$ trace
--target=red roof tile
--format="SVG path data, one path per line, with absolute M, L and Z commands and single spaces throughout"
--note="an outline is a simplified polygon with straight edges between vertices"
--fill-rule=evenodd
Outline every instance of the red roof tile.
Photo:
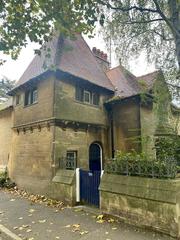
M 111 81 L 114 86 L 116 91 L 115 96 L 119 96 L 120 98 L 124 98 L 137 95 L 138 94 L 142 92 L 141 84 L 140 81 L 142 80 L 144 83 L 146 90 L 148 90 L 152 89 L 154 83 L 157 78 L 157 76 L 159 73 L 159 71 L 154 71 L 156 72 L 151 73 L 141 76 L 137 77 L 124 68 L 124 67 L 120 65 L 110 70 L 106 73 L 108 77 Z
M 41 56 L 36 55 L 22 76 L 17 83 L 15 88 L 16 88 L 23 84 L 47 71 L 48 70 L 43 68 L 45 62 L 47 62 L 48 67 L 56 66 L 56 69 L 66 72 L 83 79 L 88 81 L 99 86 L 107 89 L 113 91 L 114 88 L 111 82 L 103 71 L 93 55 L 89 47 L 81 35 L 77 34 L 75 40 L 71 40 L 67 38 L 63 39 L 63 38 L 59 36 L 55 36 L 47 45 L 47 49 L 50 48 L 51 52 L 50 51 L 51 57 L 49 58 L 45 57 L 48 51 L 42 51 Z

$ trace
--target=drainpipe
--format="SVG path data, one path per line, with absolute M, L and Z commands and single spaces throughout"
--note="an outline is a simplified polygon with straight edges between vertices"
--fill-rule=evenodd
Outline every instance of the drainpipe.
M 114 126 L 113 115 L 113 111 L 111 108 L 110 117 L 110 122 L 111 136 L 111 148 L 112 158 L 114 158 L 114 151 L 115 153 L 114 146 Z

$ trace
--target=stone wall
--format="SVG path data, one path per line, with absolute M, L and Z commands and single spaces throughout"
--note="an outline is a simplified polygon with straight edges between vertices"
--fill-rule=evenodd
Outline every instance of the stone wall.
M 152 108 L 144 107 L 141 106 L 140 110 L 141 122 L 141 136 L 142 152 L 144 152 L 153 158 L 157 157 L 156 156 L 155 143 L 155 136 L 156 127 L 157 123 L 156 116 L 154 113 Z
M 64 167 L 62 162 L 65 157 L 66 157 L 66 153 L 68 150 L 71 151 L 77 151 L 77 167 L 88 170 L 89 168 L 89 146 L 94 142 L 98 142 L 102 145 L 103 155 L 103 164 L 105 160 L 105 158 L 109 157 L 110 147 L 108 143 L 107 129 L 99 128 L 93 128 L 85 129 L 81 128 L 77 130 L 70 128 L 66 128 L 64 129 L 60 127 L 56 127 L 55 130 L 55 159 L 57 169 L 60 163 L 60 168 Z
M 138 100 L 134 98 L 126 101 L 122 101 L 118 103 L 113 106 L 113 118 L 114 130 L 113 128 L 114 134 L 114 150 L 129 151 L 133 149 L 134 149 L 138 151 L 141 149 L 141 142 L 140 138 L 141 134 L 140 129 L 140 121 L 139 104 Z
M 76 204 L 76 186 L 75 171 L 71 170 L 59 169 L 56 173 L 55 177 L 52 179 L 52 183 L 49 186 L 48 192 L 47 195 L 51 197 L 56 199 L 61 200 L 66 203 L 72 206 Z
M 82 102 L 77 101 L 75 98 L 75 84 L 70 81 L 66 80 L 66 81 L 62 79 L 60 82 L 60 80 L 56 80 L 55 94 L 55 116 L 57 119 L 61 119 L 75 121 L 79 122 L 96 124 L 103 125 L 107 126 L 108 122 L 107 112 L 106 111 L 104 107 L 104 103 L 108 96 L 101 92 L 99 92 L 100 96 L 100 102 L 99 106 L 95 106 L 90 104 L 86 104 Z M 91 90 L 95 91 L 96 88 L 91 86 Z
M 33 131 L 27 129 L 25 132 L 21 131 L 18 134 L 16 130 L 13 131 L 12 145 L 12 149 L 10 158 L 9 171 L 10 176 L 17 184 L 21 188 L 27 189 L 28 191 L 40 194 L 41 193 L 46 193 L 46 189 L 48 185 L 52 178 L 52 153 L 53 131 L 53 126 L 49 129 L 45 127 L 40 129 L 34 128 Z
M 180 179 L 172 180 L 163 180 L 147 178 L 116 175 L 104 174 L 101 181 L 100 188 L 100 206 L 102 211 L 109 214 L 113 214 L 119 216 L 121 220 L 134 225 L 138 225 L 140 227 L 147 227 L 170 235 L 176 237 L 180 237 L 180 214 L 179 210 L 180 192 Z
M 53 117 L 53 113 L 54 87 L 54 78 L 52 77 L 45 80 L 40 81 L 37 85 L 38 95 L 38 102 L 34 104 L 26 106 L 24 106 L 25 91 L 24 90 L 18 91 L 20 92 L 16 93 L 20 95 L 20 104 L 16 105 L 15 103 L 16 99 L 15 101 L 16 96 L 14 96 L 14 121 L 13 125 L 16 126 L 45 119 L 51 118 Z
M 10 155 L 11 147 L 12 129 L 12 108 L 7 108 L 9 109 L 1 110 L 0 113 L 0 171 L 1 169 L 3 170 L 8 164 L 9 159 Z

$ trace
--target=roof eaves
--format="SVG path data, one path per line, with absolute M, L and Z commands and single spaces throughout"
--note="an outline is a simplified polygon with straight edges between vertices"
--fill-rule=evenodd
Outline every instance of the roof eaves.
M 37 82 L 43 79 L 47 78 L 47 76 L 51 76 L 49 75 L 53 74 L 54 71 L 50 70 L 47 70 L 47 71 L 35 77 L 30 79 L 22 84 L 14 87 L 12 90 L 7 93 L 7 95 L 12 96 L 16 93 L 17 90 L 25 87 L 26 86 L 31 85 L 29 84 L 36 82 L 37 80 Z
M 130 95 L 132 96 L 122 97 L 118 95 L 119 96 L 114 96 L 114 97 L 106 101 L 105 104 L 110 104 L 116 102 L 121 102 L 121 101 L 133 98 L 138 97 L 140 96 L 139 92 L 138 94 Z

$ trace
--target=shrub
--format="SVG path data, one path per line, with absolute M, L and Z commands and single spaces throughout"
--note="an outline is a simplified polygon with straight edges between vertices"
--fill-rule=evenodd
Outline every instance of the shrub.
M 147 155 L 144 153 L 137 153 L 137 152 L 133 150 L 130 152 L 126 153 L 119 151 L 117 151 L 114 158 L 108 161 L 105 167 L 105 171 L 108 173 L 118 174 L 122 175 L 141 176 L 147 177 L 166 178 L 175 178 L 177 170 L 176 162 L 175 162 L 174 158 L 164 158 L 164 160 L 149 159 Z

